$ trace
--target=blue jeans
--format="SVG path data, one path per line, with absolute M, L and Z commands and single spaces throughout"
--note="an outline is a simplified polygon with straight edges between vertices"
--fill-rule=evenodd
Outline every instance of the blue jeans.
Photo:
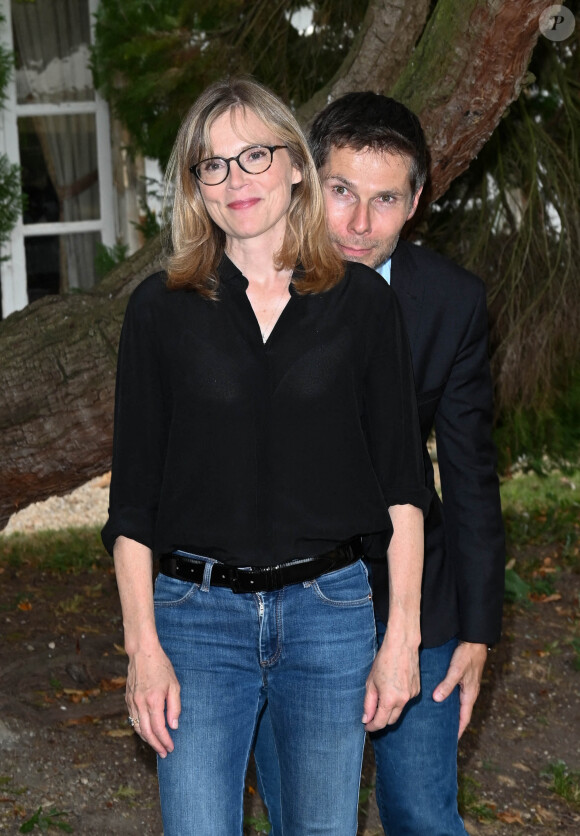
M 457 688 L 443 703 L 435 703 L 431 696 L 435 687 L 444 678 L 457 643 L 454 639 L 440 647 L 420 651 L 421 694 L 409 702 L 397 723 L 380 732 L 371 735 L 377 767 L 376 790 L 377 802 L 385 834 L 393 836 L 465 836 L 466 832 L 457 809 L 457 739 L 459 716 L 459 697 Z M 254 749 L 260 793 L 267 806 L 272 828 L 270 836 L 283 836 L 277 792 L 278 768 L 267 708 L 261 718 Z M 377 620 L 377 639 L 380 647 L 385 633 L 385 625 Z
M 466 832 L 457 808 L 457 738 L 459 722 L 459 694 L 458 687 L 443 703 L 436 703 L 432 698 L 433 690 L 445 677 L 458 640 L 454 639 L 439 647 L 420 650 L 421 693 L 408 703 L 396 724 L 371 735 L 377 768 L 376 783 L 376 797 L 382 824 L 387 836 L 465 836 Z M 377 620 L 377 634 L 380 645 L 384 637 L 385 625 Z
M 242 833 L 244 780 L 258 717 L 267 700 L 272 743 L 279 766 L 276 789 L 283 836 L 354 836 L 357 828 L 357 805 L 364 736 L 361 720 L 366 680 L 374 656 L 375 630 L 367 573 L 362 561 L 321 577 L 316 581 L 288 586 L 276 592 L 239 594 L 210 583 L 212 561 L 206 559 L 205 581 L 197 586 L 159 574 L 155 588 L 155 614 L 160 641 L 172 663 L 181 686 L 182 711 L 178 730 L 171 733 L 176 747 L 165 759 L 158 759 L 158 774 L 165 836 L 237 836 Z

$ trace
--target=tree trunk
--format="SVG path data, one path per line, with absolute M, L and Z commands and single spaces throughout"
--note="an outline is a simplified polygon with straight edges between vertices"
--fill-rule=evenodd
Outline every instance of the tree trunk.
M 115 270 L 90 294 L 44 298 L 0 323 L 0 393 L 0 460 L 3 464 L 0 491 L 0 529 L 15 510 L 54 494 L 63 494 L 110 467 L 116 348 L 126 300 L 133 287 L 159 264 L 159 242 L 153 242 Z M 425 28 L 429 0 L 372 0 L 362 32 L 336 78 L 300 113 L 304 123 L 328 100 L 351 90 L 368 89 L 392 93 L 419 113 L 432 149 L 432 194 L 441 195 L 455 177 L 465 169 L 489 137 L 507 107 L 519 93 L 538 32 L 537 18 L 546 5 L 545 0 L 439 0 Z M 420 32 L 424 31 L 416 48 L 412 51 Z
M 0 371 L 0 450 L 1 471 L 0 490 L 0 529 L 4 527 L 11 514 L 32 502 L 69 491 L 110 467 L 112 443 L 113 407 L 117 346 L 126 303 L 131 290 L 147 275 L 157 269 L 160 251 L 159 242 L 155 241 L 142 249 L 108 276 L 93 293 L 45 297 L 0 322 L 0 348 L 2 359 Z

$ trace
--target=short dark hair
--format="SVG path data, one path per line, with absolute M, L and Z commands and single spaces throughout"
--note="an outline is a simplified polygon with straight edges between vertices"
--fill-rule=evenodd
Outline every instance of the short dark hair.
M 368 91 L 348 93 L 332 102 L 318 114 L 311 127 L 309 141 L 316 168 L 320 169 L 326 162 L 332 147 L 341 148 L 348 147 L 358 151 L 368 148 L 375 151 L 396 153 L 408 156 L 411 160 L 410 178 L 413 195 L 425 184 L 428 168 L 426 140 L 418 117 L 403 104 L 386 96 Z

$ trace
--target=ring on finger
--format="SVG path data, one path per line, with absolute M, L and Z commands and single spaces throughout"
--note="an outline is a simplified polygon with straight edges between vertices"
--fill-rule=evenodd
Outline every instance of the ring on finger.
M 128 722 L 133 729 L 136 725 L 139 725 L 140 721 L 138 717 L 133 717 L 129 716 L 128 718 Z

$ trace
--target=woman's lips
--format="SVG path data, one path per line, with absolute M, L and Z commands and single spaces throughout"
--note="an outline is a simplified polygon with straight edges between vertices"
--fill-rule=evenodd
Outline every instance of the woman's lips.
M 247 198 L 249 199 L 239 200 L 233 201 L 227 204 L 228 208 L 234 210 L 241 210 L 245 209 L 250 208 L 258 203 L 260 199 L 258 198 Z

